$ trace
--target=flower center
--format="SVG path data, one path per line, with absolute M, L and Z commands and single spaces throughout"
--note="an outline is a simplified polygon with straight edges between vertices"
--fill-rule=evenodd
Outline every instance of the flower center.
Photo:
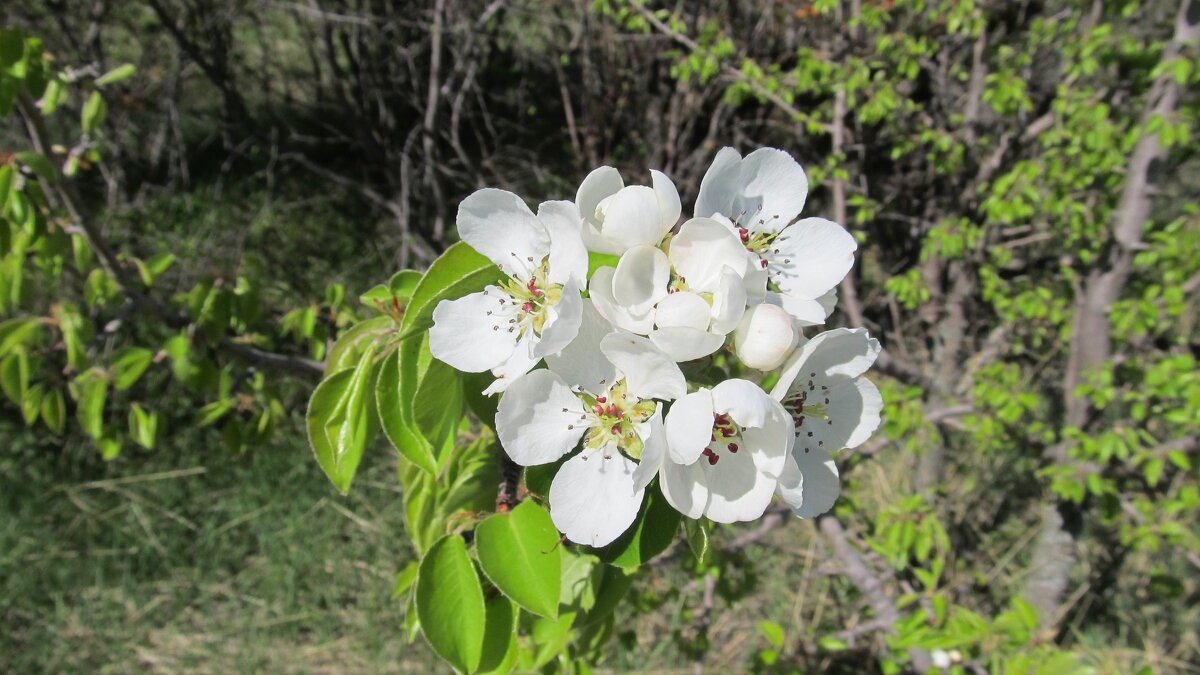
M 643 449 L 643 443 L 636 430 L 636 425 L 646 422 L 655 413 L 656 405 L 652 400 L 643 400 L 629 393 L 626 380 L 621 379 L 608 388 L 601 396 L 580 390 L 577 395 L 586 412 L 580 415 L 579 424 L 588 426 L 588 430 L 584 437 L 583 456 L 585 460 L 597 451 L 603 451 L 605 458 L 612 457 L 612 452 L 620 451 L 632 459 L 640 459 Z
M 531 327 L 539 337 L 548 319 L 547 309 L 558 303 L 562 296 L 562 286 L 548 282 L 548 256 L 530 272 L 528 279 L 524 281 L 511 277 L 500 284 L 501 289 L 511 297 L 513 306 L 518 310 L 510 320 L 510 331 L 515 328 L 519 329 L 523 332 Z
M 740 448 L 742 428 L 726 413 L 714 413 L 714 419 L 712 433 L 710 437 L 710 443 L 701 454 L 706 458 L 710 466 L 716 465 L 720 459 L 722 453 L 736 454 Z
M 808 382 L 798 382 L 781 403 L 792 414 L 798 435 L 810 437 L 814 435 L 811 425 L 824 421 L 826 425 L 833 425 L 829 407 L 830 401 L 829 395 L 830 391 L 828 385 L 818 385 L 815 380 L 816 372 L 810 372 Z M 823 441 L 818 440 L 817 445 L 822 447 Z M 809 428 L 803 428 L 807 419 Z
M 766 269 L 770 263 L 780 252 L 777 248 L 773 248 L 773 243 L 778 237 L 780 233 L 769 233 L 751 230 L 745 227 L 738 227 L 737 230 L 740 238 L 746 250 L 758 256 L 760 268 Z M 790 263 L 790 260 L 784 260 L 783 263 Z

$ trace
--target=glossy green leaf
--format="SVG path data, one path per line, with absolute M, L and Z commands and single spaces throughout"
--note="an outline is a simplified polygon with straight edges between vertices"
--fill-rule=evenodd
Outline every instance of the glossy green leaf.
M 382 339 L 395 330 L 395 323 L 390 317 L 380 316 L 357 323 L 341 334 L 330 349 L 325 361 L 325 373 L 326 377 L 339 371 L 353 366 L 361 355 L 362 350 Z
M 322 468 L 338 490 L 344 494 L 348 492 L 364 450 L 378 431 L 378 417 L 374 403 L 375 379 L 374 350 L 366 350 L 354 368 L 341 371 L 321 382 L 310 400 L 306 421 L 310 443 Z
M 422 630 L 433 650 L 458 671 L 469 673 L 476 671 L 481 660 L 485 629 L 485 609 L 481 585 L 473 563 L 468 556 L 464 540 L 456 533 L 442 538 L 432 545 L 421 563 L 416 590 L 416 606 Z
M 615 541 L 607 546 L 596 550 L 597 555 L 606 562 L 623 568 L 636 568 L 664 551 L 670 544 L 678 530 L 681 514 L 668 504 L 656 484 L 647 490 L 642 508 L 630 529 Z
M 59 389 L 55 389 L 46 393 L 41 402 L 41 417 L 48 428 L 57 435 L 61 435 L 65 429 L 66 407 L 63 392 Z
M 463 242 L 457 242 L 448 248 L 430 267 L 416 287 L 406 310 L 401 328 L 402 337 L 409 337 L 432 326 L 432 314 L 438 303 L 445 299 L 455 299 L 481 290 L 489 284 L 504 278 L 504 274 L 490 261 Z
M 483 572 L 503 593 L 532 613 L 551 618 L 557 618 L 560 591 L 562 559 L 558 533 L 548 513 L 534 502 L 527 499 L 509 513 L 498 513 L 481 522 L 476 530 L 476 549 Z
M 380 363 L 380 372 L 376 387 L 376 402 L 381 425 L 389 441 L 405 458 L 431 475 L 437 473 L 437 463 L 432 449 L 411 421 L 411 398 L 408 407 L 402 403 L 401 358 L 417 358 L 411 353 L 419 348 L 415 341 L 411 340 L 402 343 Z
M 588 254 L 588 263 L 587 278 L 591 278 L 592 274 L 598 269 L 602 267 L 616 267 L 620 261 L 620 257 L 616 255 L 598 253 L 589 251 Z
M 136 71 L 136 67 L 132 64 L 127 63 L 113 69 L 96 79 L 95 84 L 100 87 L 120 81 L 132 76 Z
M 477 672 L 501 674 L 510 672 L 515 664 L 517 656 L 517 606 L 504 595 L 496 595 L 485 603 L 486 618 L 482 652 Z
M 117 390 L 124 391 L 133 385 L 141 376 L 153 361 L 154 355 L 150 350 L 139 347 L 126 347 L 117 352 L 113 359 L 112 365 L 113 373 L 113 385 Z
M 423 373 L 412 400 L 413 420 L 417 429 L 434 449 L 444 445 L 448 436 L 455 434 L 463 413 L 463 389 L 459 372 L 452 367 L 431 357 Z M 423 345 L 423 349 L 427 351 L 427 340 Z

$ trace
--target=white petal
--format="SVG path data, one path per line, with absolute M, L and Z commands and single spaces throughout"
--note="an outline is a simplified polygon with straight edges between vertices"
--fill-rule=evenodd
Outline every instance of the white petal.
M 798 322 L 802 326 L 820 325 L 824 323 L 832 309 L 817 299 L 808 299 L 767 291 L 764 302 L 780 307 Z M 821 298 L 827 298 L 829 294 L 825 294 Z
M 679 195 L 675 185 L 664 173 L 651 169 L 652 187 L 657 199 L 660 225 L 659 235 L 660 239 L 675 226 L 680 217 L 682 209 Z
M 744 246 L 738 237 L 717 221 L 707 218 L 694 218 L 682 224 L 679 234 L 672 239 L 670 245 L 670 259 L 678 274 L 683 277 L 691 290 L 702 292 L 714 292 L 718 287 L 720 276 L 726 266 L 737 272 L 744 271 L 748 259 Z
M 645 423 L 637 426 L 636 430 L 643 443 L 643 450 L 638 464 L 633 474 L 635 489 L 642 490 L 649 484 L 658 473 L 666 459 L 668 445 L 668 441 L 664 427 L 662 415 L 662 405 L 659 404 L 651 418 Z
M 708 501 L 705 472 L 703 466 L 707 462 L 695 462 L 689 465 L 682 465 L 667 461 L 660 471 L 660 487 L 666 499 L 675 509 L 688 518 L 697 519 L 703 515 Z
M 581 215 L 586 221 L 595 225 L 599 223 L 597 216 L 597 206 L 605 199 L 616 193 L 625 186 L 619 173 L 614 167 L 606 166 L 593 170 L 583 181 L 577 191 L 575 202 Z
M 500 400 L 496 418 L 496 433 L 503 447 L 515 463 L 525 466 L 539 465 L 555 461 L 575 447 L 586 428 L 578 423 L 583 410 L 580 400 L 556 374 L 544 369 L 539 369 L 527 374 L 511 384 Z
M 798 453 L 807 450 L 835 451 L 842 448 L 853 448 L 864 443 L 879 426 L 883 400 L 876 386 L 864 377 L 854 378 L 839 377 L 829 381 L 829 390 L 822 392 L 829 401 L 827 407 L 828 418 L 806 414 L 796 428 L 796 445 Z M 808 402 L 822 404 L 823 399 L 814 395 L 821 391 L 810 392 Z
M 836 465 L 829 453 L 823 450 L 815 450 L 807 453 L 794 452 L 789 458 L 783 474 L 778 483 L 777 492 L 783 501 L 789 505 L 797 516 L 803 518 L 813 518 L 831 510 L 840 492 L 840 479 Z
M 759 472 L 750 454 L 744 452 L 732 453 L 721 453 L 717 464 L 709 465 L 707 461 L 696 462 L 704 470 L 709 495 L 705 515 L 714 521 L 725 523 L 754 520 L 762 516 L 774 493 L 776 486 L 776 480 Z
M 503 190 L 486 188 L 471 194 L 460 203 L 457 218 L 458 232 L 463 241 L 496 264 L 512 277 L 528 278 L 530 270 L 550 253 L 550 238 L 545 228 L 517 195 Z
M 658 301 L 667 296 L 667 285 L 670 275 L 670 263 L 664 253 L 656 247 L 645 245 L 638 245 L 631 248 L 622 255 L 612 279 L 612 295 L 616 302 L 622 306 L 632 315 L 643 315 L 649 312 Z
M 643 489 L 634 490 L 633 473 L 635 465 L 616 450 L 606 457 L 602 451 L 589 454 L 580 453 L 563 464 L 552 483 L 549 496 L 550 514 L 557 528 L 573 542 L 598 547 L 606 545 L 620 536 L 634 522 L 642 501 Z
M 562 296 L 558 303 L 549 309 L 551 316 L 543 327 L 541 338 L 532 354 L 539 358 L 558 353 L 572 341 L 578 332 L 585 300 L 581 296 L 576 282 L 572 278 L 562 289 Z
M 772 148 L 762 148 L 747 155 L 742 161 L 738 178 L 739 186 L 732 205 L 733 213 L 725 214 L 740 222 L 742 226 L 754 231 L 777 232 L 797 217 L 803 208 L 807 196 L 808 182 L 802 167 L 786 152 Z M 744 211 L 746 215 L 738 219 L 737 215 Z
M 654 190 L 646 186 L 627 186 L 607 200 L 603 206 L 604 216 L 601 232 L 604 237 L 620 246 L 625 250 L 636 245 L 657 245 L 661 238 L 661 226 L 659 216 L 658 200 Z
M 740 174 L 741 156 L 737 150 L 731 147 L 725 147 L 720 150 L 715 157 L 712 164 L 702 179 L 694 213 L 695 217 L 710 217 L 717 213 L 732 218 L 738 214 L 729 214 L 739 186 L 738 179 Z
M 642 399 L 672 400 L 686 394 L 686 382 L 682 373 L 674 361 L 643 337 L 621 333 L 612 333 L 601 340 L 601 350 L 625 378 L 630 392 Z
M 724 414 L 728 413 L 740 427 L 760 427 L 764 425 L 769 415 L 775 410 L 774 402 L 760 386 L 743 379 L 728 379 L 715 386 L 712 392 L 714 409 L 716 413 Z
M 764 371 L 773 370 L 783 363 L 797 343 L 797 334 L 792 322 L 792 318 L 782 309 L 773 305 L 764 303 L 753 306 L 746 311 L 733 336 L 737 356 L 748 367 Z
M 703 298 L 695 293 L 680 291 L 666 296 L 660 300 L 656 306 L 654 316 L 657 327 L 684 326 L 704 331 L 708 329 L 711 308 Z
M 866 371 L 875 361 L 880 351 L 879 341 L 871 338 L 865 328 L 850 329 L 840 328 L 820 333 L 806 343 L 791 356 L 783 368 L 780 378 L 770 394 L 777 400 L 782 400 L 793 383 L 799 380 L 806 382 L 809 378 L 825 380 L 839 376 L 856 377 Z
M 761 427 L 748 427 L 743 429 L 742 436 L 758 471 L 770 477 L 778 477 L 783 471 L 787 456 L 792 452 L 796 441 L 794 425 L 791 418 L 778 402 L 771 401 L 774 407 Z
M 616 269 L 612 267 L 601 267 L 594 272 L 589 283 L 589 295 L 595 308 L 603 318 L 616 327 L 635 333 L 642 334 L 648 333 L 653 327 L 653 312 L 635 316 L 615 300 L 612 293 L 612 280 Z
M 512 353 L 519 335 L 507 331 L 509 306 L 498 301 L 510 297 L 492 285 L 484 292 L 477 292 L 455 300 L 442 300 L 433 312 L 434 325 L 430 329 L 430 350 L 435 357 L 461 371 L 468 372 L 482 372 L 503 363 Z M 502 321 L 506 327 L 494 330 Z
M 780 252 L 772 255 L 768 272 L 771 279 L 785 295 L 814 299 L 823 295 L 840 283 L 852 266 L 857 245 L 853 236 L 837 223 L 821 218 L 806 218 L 789 227 L 775 240 L 773 247 Z
M 722 272 L 717 290 L 713 295 L 711 313 L 712 317 L 710 329 L 713 333 L 726 334 L 735 329 L 747 307 L 748 298 L 742 279 L 730 268 L 726 267 Z
M 761 261 L 757 255 L 747 253 L 747 258 L 750 262 L 747 265 L 744 277 L 744 283 L 748 304 L 757 304 L 763 301 L 767 294 L 768 271 L 761 266 Z
M 549 368 L 560 375 L 569 386 L 581 386 L 589 392 L 601 392 L 605 390 L 603 383 L 612 383 L 616 378 L 616 368 L 600 351 L 600 343 L 602 338 L 614 330 L 613 326 L 599 314 L 591 302 L 584 301 L 581 308 L 582 316 L 576 336 L 559 354 L 546 356 L 545 360 Z
M 670 459 L 676 464 L 689 465 L 697 461 L 710 442 L 714 423 L 714 412 L 712 392 L 708 389 L 702 388 L 697 391 L 686 395 L 674 402 L 671 406 L 666 417 L 665 430 Z
M 585 287 L 588 264 L 587 252 L 582 239 L 581 232 L 582 223 L 579 211 L 574 203 L 567 201 L 547 201 L 538 206 L 537 218 L 547 230 L 550 237 L 550 245 L 548 279 L 551 283 L 564 284 L 573 278 L 578 288 Z
M 655 346 L 676 362 L 683 362 L 701 358 L 717 351 L 725 343 L 725 336 L 689 327 L 667 327 L 651 331 L 649 337 Z
M 522 376 L 535 366 L 542 359 L 534 352 L 539 341 L 532 331 L 528 331 L 521 336 L 510 355 L 505 361 L 490 370 L 497 379 L 486 388 L 482 393 L 487 396 L 505 391 L 511 383 Z

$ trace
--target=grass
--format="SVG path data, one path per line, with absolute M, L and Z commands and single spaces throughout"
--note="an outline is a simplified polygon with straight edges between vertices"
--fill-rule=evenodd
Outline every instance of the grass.
M 312 459 L 301 435 L 281 434 L 277 444 L 234 458 L 210 438 L 207 450 L 196 433 L 179 441 L 188 447 L 163 447 L 158 453 L 99 465 L 84 456 L 88 447 L 56 449 L 79 460 L 91 470 L 64 482 L 48 472 L 38 481 L 36 471 L 5 470 L 0 482 L 0 493 L 10 496 L 0 526 L 0 672 L 428 672 L 439 669 L 424 643 L 404 641 L 403 604 L 391 598 L 393 574 L 411 558 L 401 519 L 402 508 L 389 461 L 374 461 L 349 497 L 338 497 Z M 0 430 L 7 437 L 24 435 L 12 428 Z

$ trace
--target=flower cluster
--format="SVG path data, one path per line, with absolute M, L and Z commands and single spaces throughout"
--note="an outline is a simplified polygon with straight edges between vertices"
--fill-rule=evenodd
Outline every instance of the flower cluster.
M 746 156 L 725 147 L 703 177 L 693 216 L 680 224 L 683 206 L 673 182 L 661 172 L 651 171 L 652 185 L 625 185 L 617 170 L 605 166 L 587 175 L 573 201 L 548 201 L 532 212 L 517 195 L 497 189 L 482 189 L 463 200 L 456 220 L 461 239 L 495 263 L 508 279 L 479 292 L 437 305 L 429 346 L 433 356 L 464 372 L 490 371 L 496 378 L 484 393 L 501 394 L 495 430 L 508 456 L 523 467 L 563 461 L 547 496 L 555 525 L 573 542 L 603 547 L 621 535 L 635 520 L 648 485 L 656 478 L 666 500 L 685 516 L 727 523 L 758 519 L 776 494 L 801 517 L 813 517 L 830 509 L 840 490 L 833 452 L 861 444 L 878 427 L 882 400 L 876 387 L 862 376 L 879 354 L 879 344 L 862 329 L 835 329 L 806 338 L 801 329 L 823 324 L 836 303 L 835 289 L 853 265 L 856 241 L 841 225 L 821 218 L 799 218 L 809 187 L 803 168 L 786 152 L 764 147 Z M 704 374 L 686 378 L 679 364 L 699 360 Z M 755 382 L 777 371 L 778 378 L 769 392 Z M 588 276 L 589 256 L 607 262 Z

